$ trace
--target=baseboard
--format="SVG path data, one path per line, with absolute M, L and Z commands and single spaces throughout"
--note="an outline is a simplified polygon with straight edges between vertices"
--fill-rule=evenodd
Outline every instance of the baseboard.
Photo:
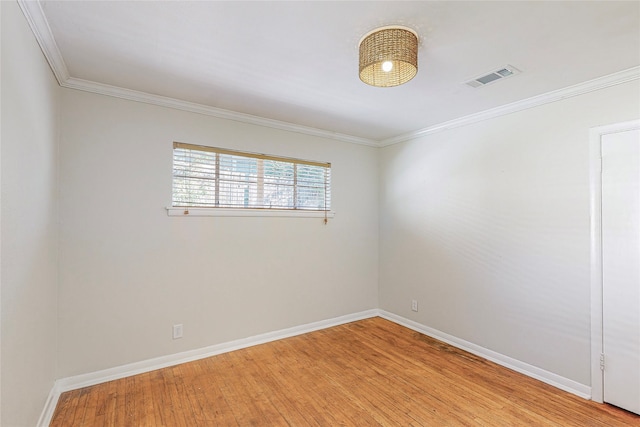
M 591 387 L 577 382 L 553 373 L 518 360 L 493 351 L 413 321 L 389 312 L 383 310 L 379 310 L 378 315 L 383 318 L 449 344 L 453 346 L 466 351 L 503 366 L 573 394 L 586 399 L 591 399 Z
M 48 396 L 41 414 L 37 424 L 38 427 L 48 427 L 51 422 L 54 413 L 59 399 L 61 394 L 61 392 L 54 382 L 54 385 L 51 390 Z
M 50 393 L 38 423 L 38 427 L 45 427 L 49 425 L 61 393 L 135 375 L 208 357 L 302 334 L 364 319 L 378 316 L 378 309 L 373 309 L 365 311 L 271 332 L 229 342 L 146 360 L 103 370 L 60 379 L 56 381 Z
M 159 369 L 261 344 L 336 326 L 351 322 L 378 316 L 436 339 L 553 386 L 586 399 L 591 399 L 591 387 L 482 347 L 384 310 L 372 309 L 365 311 L 311 323 L 229 342 L 133 363 L 90 373 L 60 379 L 56 381 L 48 397 L 38 423 L 38 427 L 47 427 L 50 423 L 61 393 Z

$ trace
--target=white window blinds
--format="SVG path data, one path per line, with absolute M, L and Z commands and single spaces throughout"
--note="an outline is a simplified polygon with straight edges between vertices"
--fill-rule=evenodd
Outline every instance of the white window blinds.
M 174 142 L 173 157 L 173 207 L 247 208 L 254 209 L 292 209 L 326 211 L 330 209 L 331 195 L 330 191 L 331 171 L 331 164 L 259 154 L 241 152 L 225 149 Z

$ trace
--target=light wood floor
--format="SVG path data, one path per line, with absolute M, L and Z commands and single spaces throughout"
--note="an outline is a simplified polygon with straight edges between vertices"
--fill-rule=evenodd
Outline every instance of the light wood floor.
M 60 398 L 51 426 L 374 426 L 592 426 L 597 427 L 640 426 L 640 417 L 611 406 L 585 400 L 380 318 L 373 318 L 307 334 L 65 393 Z

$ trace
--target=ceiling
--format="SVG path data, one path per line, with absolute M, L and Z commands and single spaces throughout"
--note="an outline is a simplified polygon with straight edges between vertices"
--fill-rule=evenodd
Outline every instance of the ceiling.
M 40 1 L 40 20 L 29 20 L 60 82 L 74 81 L 87 87 L 101 87 L 103 92 L 142 93 L 149 99 L 169 99 L 196 104 L 220 113 L 287 123 L 306 129 L 317 129 L 373 144 L 463 117 L 640 66 L 640 2 L 591 1 L 547 2 L 540 1 L 488 2 L 389 1 L 385 2 L 349 1 L 252 2 L 238 1 L 164 2 Z M 395 24 L 415 28 L 420 38 L 418 75 L 407 84 L 392 88 L 372 88 L 358 79 L 358 42 L 363 35 L 376 27 Z M 522 73 L 475 90 L 463 82 L 509 64 Z

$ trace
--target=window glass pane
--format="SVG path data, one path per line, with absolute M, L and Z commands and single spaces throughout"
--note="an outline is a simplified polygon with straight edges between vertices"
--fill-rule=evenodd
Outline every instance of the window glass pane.
M 264 160 L 264 173 L 265 183 L 280 184 L 293 185 L 294 177 L 294 165 L 295 164 L 269 160 Z
M 264 207 L 269 208 L 293 208 L 294 193 L 294 189 L 293 185 L 287 185 L 269 184 L 265 183 L 264 188 Z
M 213 206 L 215 202 L 215 153 L 211 153 L 191 150 L 178 149 L 174 149 L 173 184 L 173 205 L 186 206 Z
M 242 207 L 249 208 L 258 206 L 257 197 L 257 159 L 225 154 L 220 154 L 220 166 L 219 207 Z
M 294 208 L 294 164 L 284 162 L 269 160 L 264 160 L 264 206 L 270 208 Z
M 328 177 L 326 173 L 329 169 L 322 167 L 300 164 L 297 169 L 297 207 L 301 209 L 317 209 L 322 210 L 328 207 L 329 201 L 328 194 L 325 196 L 325 186 L 328 182 Z

